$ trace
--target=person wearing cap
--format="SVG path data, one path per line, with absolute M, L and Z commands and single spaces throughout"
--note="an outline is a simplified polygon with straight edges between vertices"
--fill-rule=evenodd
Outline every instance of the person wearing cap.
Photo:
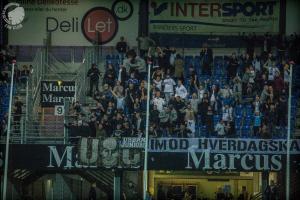
M 88 70 L 87 77 L 91 78 L 90 79 L 90 88 L 89 95 L 91 96 L 93 95 L 94 87 L 95 87 L 98 92 L 99 90 L 98 86 L 99 84 L 99 80 L 100 72 L 95 63 L 91 65 L 93 66 Z

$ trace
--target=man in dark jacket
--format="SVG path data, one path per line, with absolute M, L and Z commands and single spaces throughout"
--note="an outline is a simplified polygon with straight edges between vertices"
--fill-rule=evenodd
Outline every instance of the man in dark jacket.
M 203 75 L 207 75 L 211 76 L 211 71 L 213 60 L 213 53 L 211 48 L 208 48 L 208 47 L 207 43 L 204 43 L 203 46 L 203 48 L 200 53 L 201 60 L 203 72 Z
M 100 72 L 96 65 L 97 64 L 92 64 L 92 66 L 88 71 L 87 76 L 90 77 L 90 90 L 89 95 L 92 96 L 93 96 L 93 92 L 94 88 L 95 87 L 98 92 L 99 90 L 98 86 L 99 84 L 99 80 Z

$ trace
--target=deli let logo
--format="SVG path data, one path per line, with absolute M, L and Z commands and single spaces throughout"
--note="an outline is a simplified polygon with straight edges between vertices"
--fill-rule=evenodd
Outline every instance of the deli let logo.
M 72 17 L 65 19 L 60 18 L 62 17 L 46 17 L 46 31 L 51 33 L 57 31 L 65 33 L 75 32 L 76 33 L 80 31 L 80 28 L 82 33 L 87 40 L 93 44 L 105 44 L 113 40 L 117 33 L 119 25 L 119 21 L 124 21 L 129 19 L 132 15 L 134 10 L 132 3 L 128 0 L 117 0 L 113 2 L 113 3 L 111 8 L 101 7 L 95 7 L 87 11 L 84 15 L 80 22 L 80 17 Z
M 102 7 L 97 7 L 88 11 L 85 15 L 82 20 L 82 32 L 86 39 L 92 43 L 99 44 L 104 44 L 110 42 L 115 36 L 118 30 L 118 22 L 116 17 L 109 9 Z

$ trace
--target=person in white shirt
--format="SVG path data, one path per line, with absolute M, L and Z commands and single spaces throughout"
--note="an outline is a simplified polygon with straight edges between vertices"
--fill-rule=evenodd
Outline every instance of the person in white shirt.
M 112 89 L 111 92 L 115 98 L 116 100 L 116 105 L 117 109 L 119 109 L 124 110 L 125 106 L 125 98 L 123 94 L 122 96 L 122 93 L 118 91 L 116 91 L 116 94 Z
M 224 88 L 220 89 L 219 93 L 222 98 L 230 98 L 232 95 L 233 94 L 232 89 L 229 89 L 231 88 L 227 85 L 225 85 Z
M 261 70 L 261 63 L 259 59 L 256 55 L 254 52 L 252 64 L 253 65 L 256 72 L 260 72 Z
M 195 114 L 196 113 L 198 112 L 198 106 L 200 102 L 201 102 L 197 96 L 197 94 L 195 93 L 192 94 L 192 99 L 189 100 L 192 108 Z
M 182 83 L 182 80 L 178 80 L 178 86 L 176 88 L 176 92 L 175 96 L 179 96 L 183 99 L 185 99 L 187 97 L 188 93 L 186 89 Z
M 202 101 L 204 93 L 206 92 L 204 87 L 201 83 L 198 88 L 197 85 L 198 84 L 195 84 L 197 92 L 198 92 L 198 97 L 199 101 Z
M 268 73 L 268 80 L 270 81 L 274 81 L 276 73 L 280 71 L 279 70 L 274 64 L 270 67 L 269 66 Z
M 170 99 L 170 98 L 174 93 L 174 87 L 176 84 L 174 80 L 168 75 L 167 75 L 163 82 L 164 90 L 165 98 L 168 103 Z
M 224 136 L 225 134 L 225 125 L 223 120 L 220 121 L 220 123 L 219 121 L 215 127 L 215 131 L 217 132 L 218 136 Z
M 152 102 L 154 103 L 152 104 L 156 106 L 158 111 L 161 112 L 163 109 L 164 104 L 165 106 L 165 101 L 164 99 L 160 97 L 160 91 L 156 91 L 156 93 L 155 97 Z
M 188 104 L 187 107 L 187 109 L 185 109 L 185 120 L 187 124 L 187 128 L 193 133 L 189 136 L 192 137 L 193 137 L 195 133 L 195 113 L 191 106 L 191 104 Z
M 228 122 L 232 120 L 233 117 L 232 116 L 233 108 L 231 106 L 227 105 L 225 105 L 224 107 L 223 105 L 222 112 L 222 121 L 225 122 L 226 126 Z
M 153 81 L 154 85 L 155 83 L 155 87 L 161 91 L 162 91 L 162 81 L 160 76 L 156 76 L 154 80 Z

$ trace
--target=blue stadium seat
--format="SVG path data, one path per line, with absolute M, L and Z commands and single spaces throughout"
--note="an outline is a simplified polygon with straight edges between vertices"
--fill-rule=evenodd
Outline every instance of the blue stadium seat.
M 238 116 L 242 116 L 243 114 L 243 106 L 241 105 L 237 105 L 235 108 L 235 115 Z

